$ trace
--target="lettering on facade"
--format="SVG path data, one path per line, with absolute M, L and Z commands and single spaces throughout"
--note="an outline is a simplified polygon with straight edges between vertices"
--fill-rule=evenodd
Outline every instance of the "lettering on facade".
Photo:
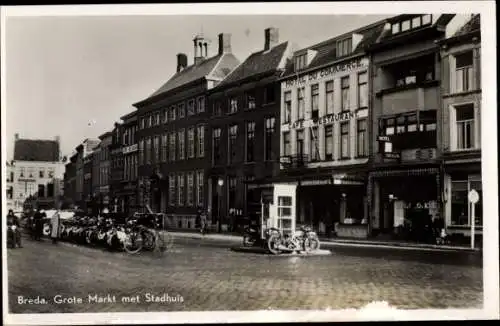
M 430 201 L 426 202 L 420 202 L 412 203 L 408 202 L 403 204 L 403 208 L 408 209 L 437 209 L 437 202 L 435 201 Z
M 138 146 L 139 145 L 136 144 L 126 147 L 123 148 L 123 154 L 126 154 L 134 152 L 138 150 Z
M 366 65 L 366 60 L 361 59 L 357 59 L 346 63 L 339 64 L 321 69 L 322 70 L 312 72 L 307 75 L 302 76 L 284 81 L 285 88 L 290 88 L 290 87 L 303 85 L 309 82 L 313 82 L 319 78 L 329 77 L 328 76 L 343 72 L 347 72 L 365 67 Z
M 301 185 L 304 186 L 321 185 L 331 185 L 332 183 L 331 179 L 324 179 L 322 180 L 306 180 L 301 182 Z
M 295 121 L 290 124 L 290 129 L 302 129 L 306 127 L 315 127 L 320 125 L 327 124 L 335 122 L 340 122 L 355 119 L 357 116 L 355 112 L 343 112 L 335 114 L 331 114 L 318 118 L 319 119 L 301 120 Z

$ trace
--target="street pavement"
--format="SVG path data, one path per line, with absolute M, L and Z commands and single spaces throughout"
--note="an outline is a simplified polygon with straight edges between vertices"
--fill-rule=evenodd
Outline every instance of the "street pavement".
M 328 309 L 358 308 L 374 301 L 386 301 L 392 306 L 404 309 L 423 308 L 481 308 L 483 295 L 481 258 L 470 253 L 444 252 L 421 252 L 373 248 L 335 247 L 330 256 L 296 257 L 233 252 L 228 249 L 235 244 L 221 239 L 191 239 L 174 235 L 174 243 L 171 249 L 161 255 L 146 252 L 134 255 L 62 243 L 54 245 L 46 239 L 42 242 L 24 241 L 24 249 L 8 249 L 9 307 L 11 313 L 122 312 L 289 309 Z

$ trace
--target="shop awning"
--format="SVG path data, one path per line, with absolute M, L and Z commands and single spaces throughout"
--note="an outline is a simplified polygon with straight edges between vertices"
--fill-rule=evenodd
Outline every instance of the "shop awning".
M 439 174 L 440 170 L 436 167 L 437 168 L 419 168 L 403 170 L 386 170 L 376 171 L 370 172 L 370 176 L 378 178 L 379 177 L 403 176 L 421 176 Z

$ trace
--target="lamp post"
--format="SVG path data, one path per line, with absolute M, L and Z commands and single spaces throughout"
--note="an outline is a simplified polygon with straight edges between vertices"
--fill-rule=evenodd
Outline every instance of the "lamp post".
M 222 188 L 224 184 L 224 180 L 221 178 L 219 178 L 217 183 L 219 188 L 218 195 L 218 231 L 220 234 L 221 230 L 221 211 L 222 193 Z

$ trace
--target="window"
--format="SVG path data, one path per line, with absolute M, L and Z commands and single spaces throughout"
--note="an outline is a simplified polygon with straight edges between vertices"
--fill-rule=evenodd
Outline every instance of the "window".
M 406 131 L 406 127 L 405 118 L 404 116 L 400 116 L 396 118 L 396 133 L 400 134 L 401 133 L 405 133 Z
M 367 119 L 357 120 L 357 156 L 360 157 L 364 157 L 368 155 L 367 150 Z
M 395 120 L 394 118 L 384 119 L 384 135 L 388 135 L 387 136 L 396 134 L 395 133 Z
M 292 106 L 291 97 L 291 92 L 289 91 L 284 93 L 284 105 L 285 109 L 284 114 L 284 118 L 283 123 L 290 123 L 291 117 L 291 110 Z
M 472 89 L 472 82 L 473 74 L 472 70 L 473 66 L 473 55 L 472 51 L 469 51 L 455 56 L 456 62 L 456 91 L 459 92 L 468 91 Z
M 342 111 L 349 111 L 349 76 L 347 76 L 342 78 L 341 79 L 341 91 L 342 95 L 341 99 L 342 103 L 341 108 L 342 106 Z
M 406 20 L 401 23 L 401 31 L 404 32 L 410 29 L 411 26 L 410 21 L 411 20 Z
M 471 102 L 471 104 L 460 105 L 455 107 L 456 113 L 456 126 L 457 138 L 456 148 L 460 150 L 461 149 L 467 149 L 474 148 L 474 106 Z
M 399 23 L 394 23 L 396 24 L 392 24 L 392 34 L 396 34 L 399 33 L 400 29 L 399 30 L 399 26 L 400 28 Z
M 138 146 L 139 152 L 139 163 L 140 165 L 144 165 L 145 164 L 144 155 L 144 140 L 141 139 L 139 142 Z
M 415 114 L 413 114 L 406 117 L 407 128 L 407 132 L 417 132 L 418 128 L 417 127 L 417 115 Z
M 291 147 L 290 132 L 284 132 L 283 135 L 283 156 L 287 156 L 291 155 Z
M 205 136 L 205 128 L 202 124 L 201 126 L 197 126 L 197 130 L 198 144 L 197 143 L 198 157 L 200 158 L 204 157 L 205 147 L 204 134 Z
M 420 17 L 416 17 L 412 19 L 412 28 L 416 28 L 421 26 L 421 17 L 419 16 Z
M 307 54 L 300 54 L 302 55 L 297 55 L 295 58 L 295 70 L 300 70 L 305 68 L 307 64 Z
M 341 153 L 341 158 L 349 158 L 349 122 L 347 121 L 348 122 L 343 122 L 340 124 L 341 138 L 341 149 L 340 147 Z
M 314 161 L 318 161 L 320 158 L 319 150 L 318 133 L 318 128 L 316 127 L 312 127 L 314 128 L 310 128 L 310 152 L 311 160 Z
M 325 83 L 326 93 L 326 114 L 333 114 L 334 110 L 334 84 L 333 80 Z
M 44 178 L 45 174 L 45 172 L 42 168 L 39 172 L 39 178 Z
M 364 108 L 368 107 L 368 95 L 367 72 L 363 72 L 363 73 L 358 74 L 358 104 L 359 108 Z
M 479 200 L 475 207 L 475 225 L 482 226 L 482 183 L 479 177 L 478 179 L 464 180 L 452 180 L 451 193 L 451 225 L 458 226 L 470 226 L 471 222 L 471 208 L 472 204 L 468 201 L 468 193 L 474 188 L 479 194 Z
M 193 206 L 194 202 L 194 174 L 193 172 L 189 172 L 187 175 L 187 205 L 189 206 Z
M 175 132 L 171 132 L 169 138 L 169 160 L 171 161 L 175 161 L 176 159 L 176 134 Z
M 270 85 L 266 87 L 265 86 L 264 96 L 264 100 L 266 104 L 270 104 L 275 102 L 275 89 L 274 85 Z
M 148 114 L 147 126 L 148 128 L 152 126 L 153 124 L 153 117 L 151 113 L 149 116 Z
M 155 125 L 160 125 L 160 113 L 159 111 L 155 113 Z
M 222 115 L 222 106 L 220 101 L 217 100 L 213 102 L 213 114 L 214 116 L 218 116 Z
M 251 92 L 247 92 L 246 95 L 246 99 L 247 109 L 255 109 L 256 104 L 255 101 L 255 95 L 253 91 Z
M 425 111 L 421 111 L 419 112 L 420 122 L 420 131 L 424 132 L 435 131 L 437 127 L 437 111 L 435 110 L 429 110 Z
M 409 85 L 431 81 L 435 80 L 435 57 L 431 55 L 427 55 L 418 58 L 409 60 L 394 65 L 388 70 L 391 70 L 395 82 L 394 87 L 403 87 Z
M 184 175 L 183 173 L 179 173 L 178 176 L 177 182 L 178 190 L 177 194 L 178 196 L 178 203 L 177 201 L 178 206 L 183 206 L 185 203 L 185 194 Z
M 298 130 L 296 134 L 296 151 L 298 156 L 303 156 L 305 151 L 304 150 L 304 130 Z
M 212 134 L 213 140 L 213 164 L 216 165 L 222 163 L 221 160 L 221 128 L 217 128 L 213 129 L 213 136 Z
M 352 51 L 352 39 L 350 38 L 348 38 L 337 42 L 337 57 L 341 57 L 350 54 Z
M 333 125 L 329 125 L 325 126 L 325 160 L 333 160 L 333 148 L 334 144 L 333 137 Z
M 169 205 L 171 206 L 175 206 L 176 192 L 176 183 L 175 176 L 174 174 L 170 174 L 169 177 Z
M 184 118 L 186 115 L 185 108 L 185 104 L 183 103 L 179 103 L 177 107 L 178 109 L 178 118 Z
M 140 129 L 145 129 L 145 120 L 143 116 L 140 120 Z
M 188 130 L 188 158 L 194 158 L 195 156 L 195 129 L 194 127 L 190 127 Z
M 236 143 L 238 132 L 238 125 L 233 125 L 228 128 L 228 163 L 230 164 L 234 162 L 236 157 L 237 151 L 237 143 Z
M 151 164 L 151 145 L 151 139 L 149 136 L 147 139 L 146 137 L 146 141 L 145 156 L 146 164 Z
M 168 150 L 168 136 L 166 133 L 162 135 L 161 146 L 162 146 L 161 155 L 161 161 L 163 162 L 167 162 Z
M 197 102 L 197 111 L 198 113 L 202 113 L 205 112 L 205 97 L 198 97 Z
M 168 109 L 164 109 L 163 112 L 163 122 L 164 124 L 168 122 Z
M 198 171 L 197 174 L 197 178 L 196 182 L 197 188 L 197 200 L 198 206 L 204 207 L 204 172 L 202 171 Z
M 272 117 L 270 118 L 266 118 L 265 121 L 265 132 L 264 147 L 265 145 L 264 159 L 267 161 L 272 160 L 274 159 L 273 150 L 273 142 L 275 130 L 275 119 L 276 118 Z
M 431 15 L 427 14 L 428 15 L 423 15 L 422 18 L 422 25 L 426 25 L 431 23 L 432 22 Z
M 311 86 L 311 118 L 313 119 L 317 119 L 319 116 L 319 85 L 317 84 Z
M 41 184 L 39 184 L 38 187 L 38 197 L 40 198 L 44 198 L 45 196 L 45 185 Z
M 160 161 L 160 138 L 157 134 L 157 136 L 154 136 L 154 157 L 155 155 L 154 160 L 155 163 L 159 163 Z
M 185 159 L 185 131 L 186 130 L 182 129 L 178 131 L 178 159 L 181 160 Z
M 303 87 L 302 88 L 298 88 L 297 99 L 298 103 L 297 112 L 297 120 L 301 120 L 304 119 L 305 114 L 305 110 L 304 91 L 305 91 Z
M 255 158 L 254 156 L 255 146 L 254 141 L 255 143 L 255 122 L 247 122 L 246 125 L 246 162 L 253 162 Z
M 238 108 L 238 102 L 237 98 L 231 98 L 229 101 L 229 109 L 228 114 L 232 114 L 237 112 Z
M 176 108 L 175 106 L 171 106 L 169 110 L 169 121 L 172 121 L 176 120 Z
M 197 112 L 194 111 L 196 110 L 195 105 L 195 101 L 192 99 L 188 101 L 187 110 L 188 117 L 189 116 L 193 115 Z

